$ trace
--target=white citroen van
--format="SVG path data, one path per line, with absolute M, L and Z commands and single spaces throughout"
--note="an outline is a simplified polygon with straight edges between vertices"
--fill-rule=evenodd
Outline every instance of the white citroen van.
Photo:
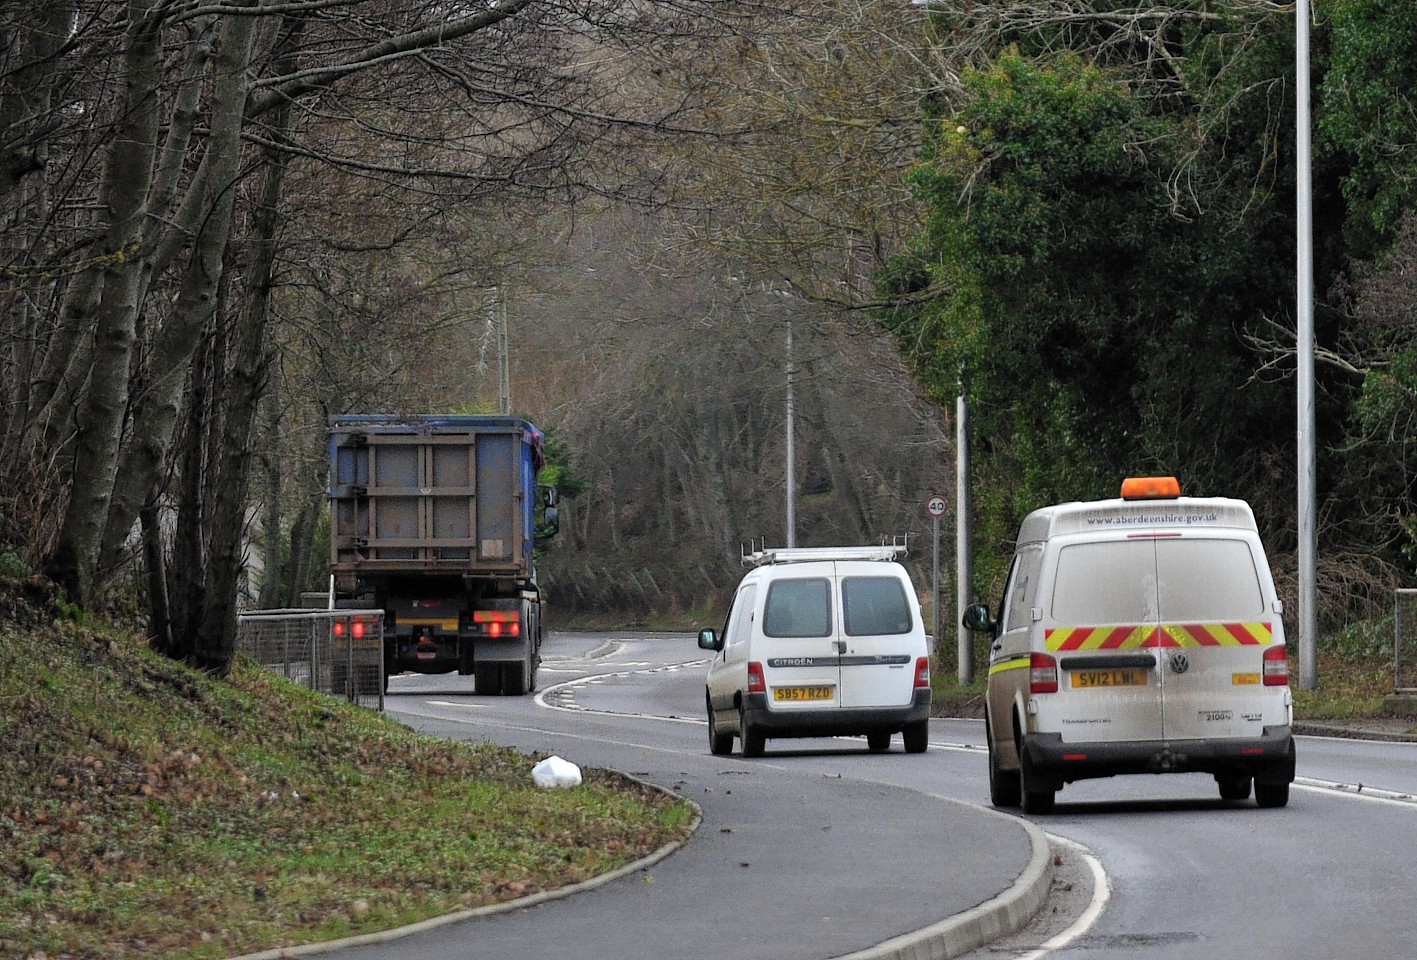
M 1140 773 L 1199 772 L 1213 774 L 1221 798 L 1244 801 L 1253 792 L 1260 807 L 1284 807 L 1296 769 L 1291 700 L 1281 608 L 1249 504 L 1230 498 L 1182 498 L 1176 478 L 1127 478 L 1120 499 L 1060 504 L 1033 511 L 1023 521 L 997 622 L 983 603 L 966 608 L 963 626 L 992 633 L 986 710 L 990 795 L 995 806 L 1023 806 L 1025 813 L 1048 812 L 1064 784 L 1081 779 Z
M 905 548 L 893 545 L 877 547 L 790 548 L 756 551 L 743 557 L 751 568 L 737 588 L 721 634 L 710 627 L 699 632 L 698 646 L 714 653 L 706 676 L 706 699 L 710 753 L 730 754 L 735 736 L 741 739 L 743 757 L 762 756 L 767 739 L 863 734 L 871 751 L 885 751 L 898 731 L 908 754 L 927 750 L 931 694 L 928 644 L 919 602 L 906 570 L 897 560 Z

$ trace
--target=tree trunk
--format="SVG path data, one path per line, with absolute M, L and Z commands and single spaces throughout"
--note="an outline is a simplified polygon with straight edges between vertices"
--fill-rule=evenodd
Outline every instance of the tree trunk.
M 282 466 L 279 458 L 272 453 L 261 458 L 262 472 L 265 479 L 265 500 L 262 524 L 261 544 L 263 567 L 257 606 L 262 609 L 273 609 L 288 606 L 285 600 L 288 593 L 286 572 L 288 565 L 283 533 L 282 484 Z M 268 395 L 263 405 L 265 417 L 265 435 L 272 439 L 277 433 L 279 416 L 275 400 Z
M 150 617 L 149 632 L 149 645 L 161 654 L 171 656 L 173 639 L 167 589 L 167 572 L 164 553 L 159 509 L 154 495 L 140 513 L 149 598 L 148 603 Z
M 212 404 L 209 389 L 219 364 L 220 351 L 215 332 L 210 330 L 196 352 L 187 395 L 185 423 L 177 471 L 180 481 L 177 497 L 172 550 L 171 587 L 168 592 L 171 612 L 171 634 L 170 654 L 174 659 L 187 660 L 192 656 L 201 611 L 204 605 L 202 572 L 205 566 L 204 516 L 206 512 L 202 479 L 205 450 Z
M 123 547 L 144 499 L 165 468 L 178 415 L 185 375 L 204 325 L 216 314 L 224 258 L 230 234 L 239 168 L 242 115 L 246 92 L 245 71 L 250 59 L 250 39 L 240 36 L 253 30 L 254 18 L 233 16 L 227 20 L 215 66 L 214 107 L 203 161 L 191 189 L 200 202 L 184 203 L 175 236 L 192 238 L 193 256 L 181 283 L 176 308 L 156 336 L 147 367 L 144 387 L 134 393 L 131 436 L 115 473 L 99 561 L 101 573 L 107 574 L 121 564 Z M 206 62 L 205 44 L 199 42 L 191 59 L 196 69 Z M 187 123 L 194 106 L 186 106 L 179 113 Z M 162 264 L 148 264 L 146 269 L 161 269 Z
M 70 503 L 48 566 L 50 575 L 82 606 L 90 600 L 118 459 L 139 304 L 141 271 L 137 248 L 143 225 L 143 206 L 151 179 L 158 125 L 161 43 L 152 14 L 155 0 L 130 0 L 126 41 L 124 115 L 109 153 L 103 188 L 105 211 L 102 224 L 102 294 L 98 309 L 93 361 L 77 416 Z
M 315 533 L 321 511 L 325 508 L 325 497 L 323 489 L 302 507 L 291 527 L 289 542 L 289 554 L 290 558 L 286 589 L 286 605 L 297 605 L 300 595 L 310 583 L 313 565 L 315 561 L 313 547 Z
M 252 220 L 252 259 L 248 266 L 243 309 L 239 310 L 220 438 L 215 448 L 209 552 L 204 591 L 205 601 L 195 641 L 194 658 L 199 666 L 219 676 L 228 673 L 234 650 L 238 585 L 243 566 L 246 525 L 246 496 L 253 459 L 250 449 L 252 430 L 266 382 L 269 359 L 265 343 L 286 159 L 280 147 L 288 133 L 291 112 L 287 103 L 271 111 L 269 135 L 276 146 L 267 149 L 262 164 L 261 188 Z M 246 21 L 244 40 L 248 60 L 253 18 L 234 18 L 236 22 Z M 299 29 L 284 34 L 292 48 Z

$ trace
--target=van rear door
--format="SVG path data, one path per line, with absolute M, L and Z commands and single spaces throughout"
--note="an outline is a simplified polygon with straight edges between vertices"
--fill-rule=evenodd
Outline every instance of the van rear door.
M 1157 653 L 1162 657 L 1163 729 L 1166 739 L 1200 739 L 1259 736 L 1265 723 L 1283 723 L 1281 712 L 1268 719 L 1263 716 L 1266 688 L 1262 684 L 1264 650 L 1278 640 L 1273 616 L 1269 615 L 1259 573 L 1261 560 L 1246 539 L 1183 536 L 1155 541 L 1159 608 L 1161 624 Z M 1282 699 L 1274 696 L 1277 711 Z
M 1130 535 L 1127 539 L 1072 544 L 1061 548 L 1053 592 L 1053 624 L 1047 632 L 1047 650 L 1058 659 L 1061 732 L 1065 741 L 1176 740 L 1258 736 L 1265 724 L 1285 723 L 1281 696 L 1266 697 L 1262 677 L 1264 649 L 1282 640 L 1282 627 L 1269 615 L 1259 573 L 1262 556 L 1246 538 L 1167 533 Z
M 914 698 L 915 661 L 923 644 L 915 635 L 917 622 L 905 579 L 896 566 L 867 562 L 836 562 L 836 574 L 842 614 L 837 638 L 840 657 L 841 707 L 908 706 Z
M 1126 538 L 1076 542 L 1060 547 L 1052 583 L 1045 635 L 1045 652 L 1056 659 L 1059 691 L 1051 699 L 1058 713 L 1047 721 L 1049 729 L 1060 733 L 1064 742 L 1088 742 L 1160 740 L 1163 736 L 1162 681 L 1157 650 L 1152 646 L 1158 625 L 1155 547 L 1150 539 Z
M 761 628 L 763 643 L 761 660 L 769 706 L 776 711 L 830 708 L 840 705 L 840 670 L 833 602 L 836 585 L 830 564 L 819 564 L 819 571 L 792 577 L 775 577 L 768 584 Z

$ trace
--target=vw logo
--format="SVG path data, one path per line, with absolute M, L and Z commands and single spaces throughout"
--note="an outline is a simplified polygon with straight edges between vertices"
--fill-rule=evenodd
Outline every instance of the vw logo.
M 1189 669 L 1189 662 L 1187 656 L 1183 653 L 1176 653 L 1171 656 L 1170 661 L 1170 667 L 1173 672 L 1177 674 L 1183 674 Z

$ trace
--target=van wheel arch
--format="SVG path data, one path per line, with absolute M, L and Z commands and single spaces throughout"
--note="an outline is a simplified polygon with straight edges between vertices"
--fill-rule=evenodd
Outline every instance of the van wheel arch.
M 1018 757 L 1018 780 L 1020 788 L 1022 809 L 1025 814 L 1048 814 L 1054 809 L 1057 788 L 1046 784 L 1040 790 L 1037 775 L 1032 769 L 1022 746 L 1022 728 L 1021 718 L 1015 713 L 1015 746 Z
M 763 756 L 765 751 L 766 737 L 763 731 L 755 725 L 750 724 L 745 711 L 743 710 L 740 701 L 740 734 L 741 750 L 743 758 L 754 758 Z
M 1013 808 L 1019 806 L 1021 799 L 1020 781 L 1016 770 L 1002 770 L 999 765 L 999 751 L 996 745 L 986 708 L 985 714 L 986 730 L 986 742 L 988 757 L 990 803 L 997 807 Z
M 706 690 L 706 707 L 708 719 L 708 734 L 711 755 L 726 755 L 731 753 L 734 739 L 734 735 L 730 732 L 725 732 L 719 729 L 711 699 Z

